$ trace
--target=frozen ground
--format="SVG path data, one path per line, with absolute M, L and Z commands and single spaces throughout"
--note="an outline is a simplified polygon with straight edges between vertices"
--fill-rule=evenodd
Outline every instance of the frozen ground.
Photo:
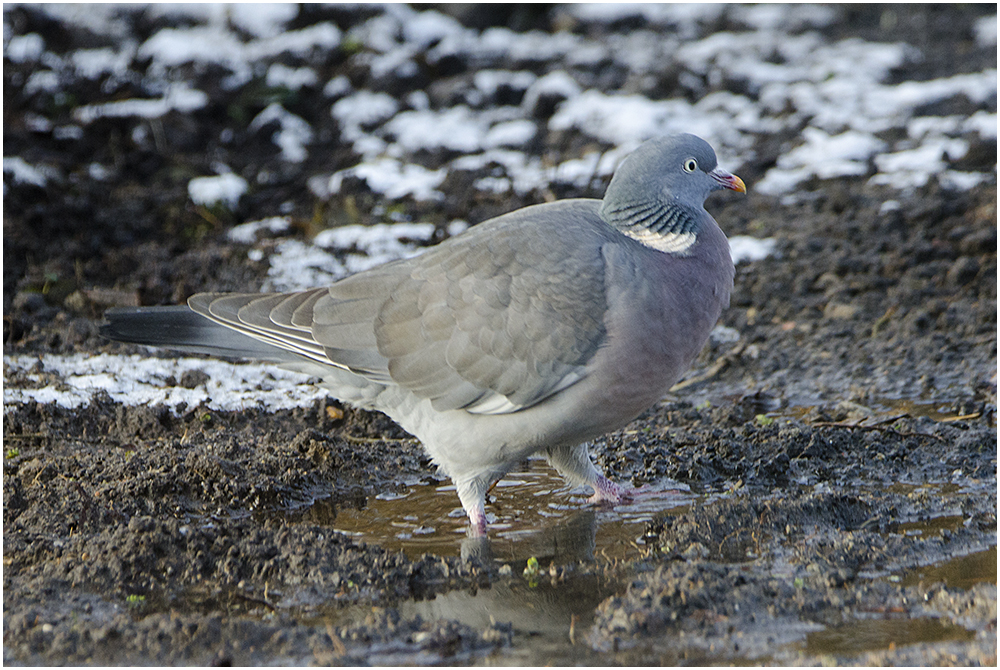
M 996 555 L 996 6 L 589 5 L 428 10 L 388 6 L 201 5 L 53 5 L 4 7 L 4 658 L 6 663 L 209 663 L 576 662 L 995 663 L 995 573 L 980 567 Z M 599 197 L 619 160 L 649 136 L 680 131 L 702 135 L 750 188 L 747 200 L 713 198 L 708 206 L 730 236 L 738 267 L 733 303 L 701 359 L 674 394 L 633 426 L 594 445 L 603 468 L 634 483 L 683 482 L 695 496 L 655 511 L 589 514 L 576 495 L 529 471 L 492 503 L 505 531 L 490 551 L 459 545 L 448 491 L 438 492 L 417 446 L 383 419 L 340 408 L 297 375 L 256 365 L 183 358 L 105 343 L 95 333 L 103 310 L 113 305 L 177 303 L 202 290 L 283 290 L 311 287 L 420 250 L 496 214 L 559 197 Z M 846 645 L 871 618 L 893 619 L 871 643 Z M 523 572 L 531 555 L 546 569 L 541 592 Z M 602 560 L 599 553 L 637 540 L 644 551 Z M 565 546 L 554 550 L 528 532 L 535 524 Z M 943 567 L 972 559 L 966 583 Z M 337 535 L 355 512 L 364 535 Z M 519 619 L 524 601 L 546 616 Z M 620 518 L 648 520 L 641 533 Z M 476 619 L 485 602 L 498 619 Z

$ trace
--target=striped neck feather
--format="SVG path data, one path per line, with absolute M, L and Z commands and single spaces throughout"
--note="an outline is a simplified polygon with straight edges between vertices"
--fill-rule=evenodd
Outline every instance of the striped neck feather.
M 655 201 L 603 209 L 602 213 L 607 220 L 625 235 L 648 247 L 666 253 L 684 255 L 697 240 L 698 225 L 696 217 L 685 209 L 673 203 L 666 203 Z

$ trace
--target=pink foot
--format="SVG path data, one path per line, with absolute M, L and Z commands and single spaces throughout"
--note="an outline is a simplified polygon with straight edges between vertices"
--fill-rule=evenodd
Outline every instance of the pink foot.
M 614 504 L 631 501 L 633 497 L 634 490 L 615 483 L 601 475 L 593 484 L 595 492 L 587 501 L 591 503 L 608 502 Z
M 470 526 L 468 532 L 469 536 L 474 537 L 484 537 L 487 533 L 487 523 L 484 509 L 480 508 L 468 511 Z

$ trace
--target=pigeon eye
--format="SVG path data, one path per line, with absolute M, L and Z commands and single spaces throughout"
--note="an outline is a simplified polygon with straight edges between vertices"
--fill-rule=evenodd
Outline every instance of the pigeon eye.
M 689 173 L 693 173 L 697 169 L 698 165 L 696 159 L 690 158 L 684 162 L 683 167 L 684 170 Z

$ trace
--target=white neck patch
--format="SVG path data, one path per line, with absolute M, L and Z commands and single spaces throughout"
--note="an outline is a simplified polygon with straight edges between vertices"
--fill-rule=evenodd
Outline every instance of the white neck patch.
M 684 255 L 696 240 L 696 234 L 692 232 L 680 233 L 660 233 L 645 229 L 638 230 L 622 230 L 623 234 L 650 248 L 666 253 L 679 254 Z

